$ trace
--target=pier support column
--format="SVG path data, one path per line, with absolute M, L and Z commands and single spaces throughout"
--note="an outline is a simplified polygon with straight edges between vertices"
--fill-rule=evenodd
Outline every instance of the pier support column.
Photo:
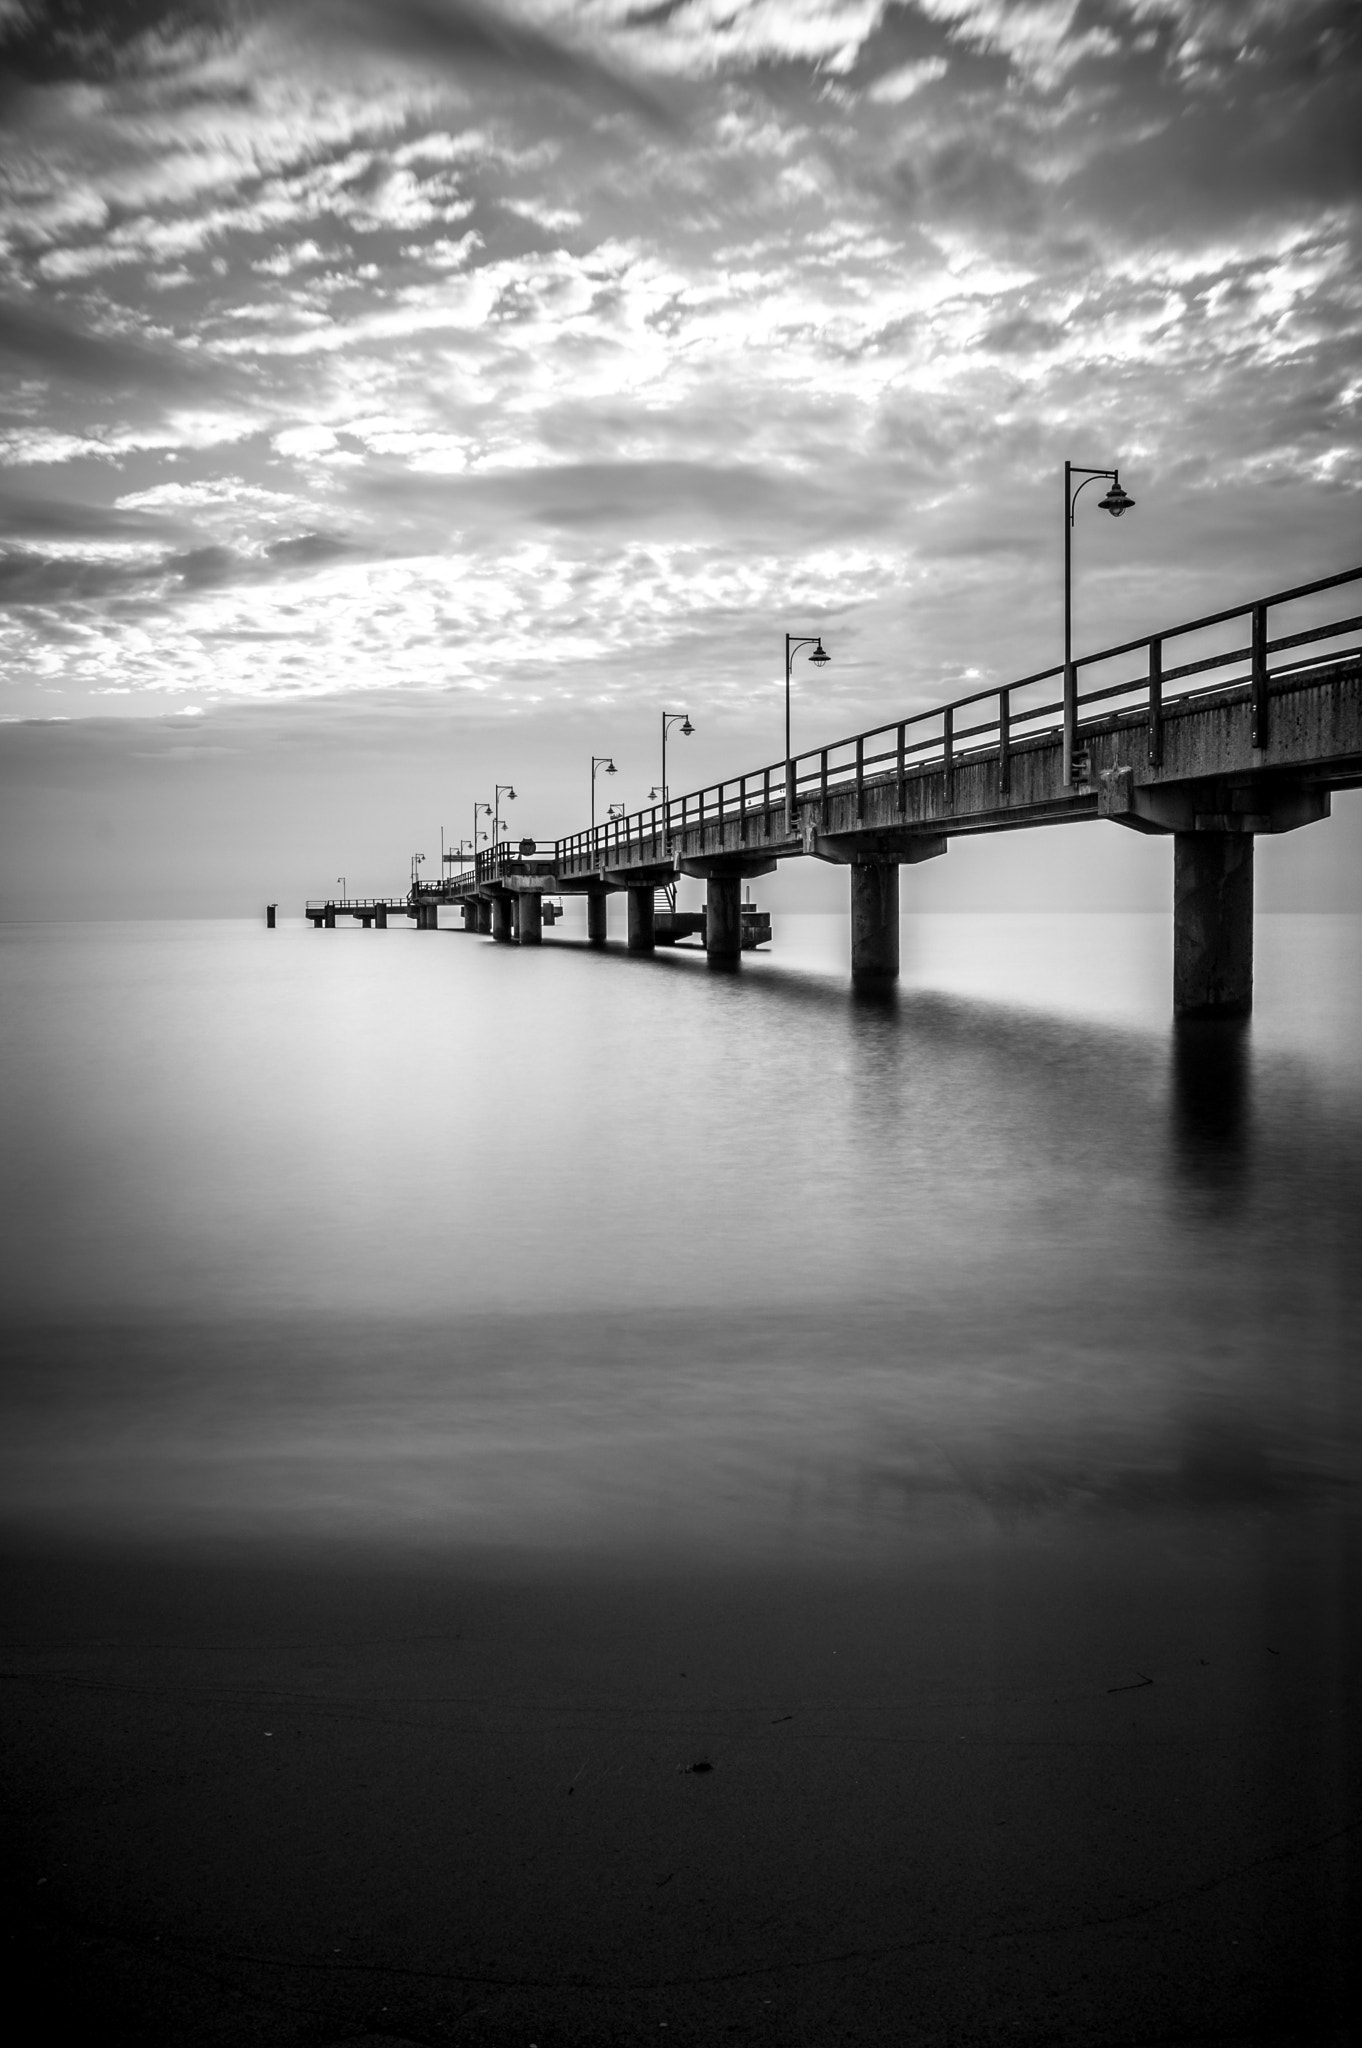
M 276 929 L 276 904 L 272 903 L 267 906 L 266 918 L 267 929 L 273 930 Z
M 513 912 L 512 899 L 506 895 L 498 895 L 491 900 L 491 934 L 495 942 L 506 944 L 511 943 L 513 938 Z
M 853 982 L 862 985 L 881 984 L 897 980 L 900 969 L 899 890 L 899 863 L 880 861 L 850 866 L 852 967 Z
M 387 904 L 378 904 L 375 909 L 375 924 L 377 929 L 387 929 L 388 921 Z
M 652 953 L 655 947 L 654 902 L 654 887 L 650 884 L 646 887 L 629 887 L 628 892 L 628 927 L 627 948 L 630 953 Z
M 361 920 L 361 924 L 363 929 L 367 930 L 371 929 L 373 921 L 372 916 L 368 915 L 364 915 Z
M 587 941 L 593 945 L 605 945 L 607 936 L 607 912 L 608 894 L 604 891 L 593 891 L 587 895 Z
M 742 881 L 740 875 L 712 874 L 706 880 L 706 915 L 705 938 L 706 953 L 712 959 L 737 959 L 741 952 L 741 897 Z
M 477 898 L 475 904 L 474 930 L 481 935 L 491 935 L 491 902 L 485 898 Z
M 1174 1009 L 1176 1016 L 1231 1016 L 1248 1014 L 1252 1005 L 1253 926 L 1253 837 L 1246 833 L 1178 831 L 1174 835 Z
M 336 928 L 336 916 L 334 908 L 328 906 L 324 914 L 324 924 L 326 929 L 333 930 Z
M 537 893 L 526 892 L 518 895 L 518 938 L 521 945 L 540 945 L 542 941 L 542 897 Z

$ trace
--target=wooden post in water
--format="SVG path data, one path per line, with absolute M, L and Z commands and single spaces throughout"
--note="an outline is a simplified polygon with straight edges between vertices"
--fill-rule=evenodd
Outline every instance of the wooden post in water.
M 628 927 L 627 948 L 630 953 L 652 953 L 655 947 L 654 886 L 650 883 L 646 886 L 628 888 Z
M 1174 1013 L 1180 1017 L 1246 1016 L 1252 1008 L 1253 938 L 1253 839 L 1250 834 L 1213 831 L 1179 831 L 1174 834 Z
M 882 984 L 896 980 L 900 970 L 899 893 L 899 867 L 897 861 L 856 863 L 850 867 L 851 901 L 852 979 L 858 985 Z
M 600 947 L 606 943 L 607 931 L 607 911 L 608 893 L 603 890 L 591 890 L 587 896 L 587 937 L 590 944 Z
M 706 953 L 712 959 L 737 959 L 741 952 L 741 877 L 737 875 L 711 875 L 706 880 L 706 915 L 705 938 Z

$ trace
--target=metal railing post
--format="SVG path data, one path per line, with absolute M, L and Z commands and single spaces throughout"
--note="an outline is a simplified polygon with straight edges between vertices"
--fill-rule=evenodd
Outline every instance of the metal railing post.
M 1259 602 L 1252 607 L 1252 721 L 1251 744 L 1257 750 L 1268 745 L 1269 721 L 1267 603 Z
M 1148 661 L 1149 720 L 1148 737 L 1148 765 L 1152 768 L 1161 767 L 1163 757 L 1162 638 L 1154 635 L 1149 642 Z
M 998 791 L 1000 796 L 1004 796 L 1009 792 L 1010 778 L 1010 689 L 1005 687 L 999 691 L 999 748 Z
M 944 774 L 943 793 L 944 805 L 953 806 L 954 796 L 953 719 L 953 706 L 949 706 L 944 710 L 943 723 L 943 762 Z

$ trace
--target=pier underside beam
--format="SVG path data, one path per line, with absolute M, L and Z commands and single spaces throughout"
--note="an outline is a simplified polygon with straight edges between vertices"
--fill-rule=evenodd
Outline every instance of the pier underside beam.
M 1253 836 L 1245 832 L 1177 831 L 1174 836 L 1174 1011 L 1179 1017 L 1225 1017 L 1249 1014 L 1252 1006 L 1253 941 Z
M 542 941 L 542 916 L 543 900 L 542 895 L 536 892 L 521 892 L 517 897 L 518 940 L 521 945 L 540 945 Z
M 899 896 L 899 866 L 893 861 L 854 864 L 850 868 L 852 960 L 852 981 L 859 985 L 885 984 L 897 979 L 900 968 Z
M 628 891 L 628 929 L 627 946 L 630 953 L 652 953 L 655 947 L 654 886 L 650 883 L 645 887 L 630 887 Z
M 593 890 L 587 896 L 587 941 L 593 945 L 605 945 L 607 936 L 607 915 L 608 893 L 603 890 Z
M 705 943 L 707 955 L 712 959 L 737 959 L 741 952 L 741 900 L 742 878 L 738 873 L 711 873 L 706 880 L 706 910 Z
M 513 898 L 508 895 L 499 895 L 491 899 L 491 934 L 495 942 L 509 944 L 513 939 Z

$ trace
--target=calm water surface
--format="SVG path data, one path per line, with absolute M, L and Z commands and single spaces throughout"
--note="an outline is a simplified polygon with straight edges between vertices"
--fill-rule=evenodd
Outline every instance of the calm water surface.
M 858 1000 L 847 987 L 844 919 L 778 919 L 775 947 L 728 975 L 679 952 L 641 961 L 586 950 L 573 911 L 537 954 L 466 936 L 205 923 L 6 928 L 0 935 L 0 1115 L 9 1340 L 0 1487 L 10 1524 L 122 1531 L 352 1534 L 544 1553 L 663 1551 L 870 1561 L 992 1530 L 1080 1542 L 1101 1526 L 1203 1529 L 1348 1516 L 1359 1478 L 1358 1309 L 1362 1286 L 1362 920 L 1260 919 L 1257 1012 L 1249 1027 L 1174 1027 L 1169 1016 L 1169 926 L 1162 916 L 906 918 L 902 985 L 887 999 Z

